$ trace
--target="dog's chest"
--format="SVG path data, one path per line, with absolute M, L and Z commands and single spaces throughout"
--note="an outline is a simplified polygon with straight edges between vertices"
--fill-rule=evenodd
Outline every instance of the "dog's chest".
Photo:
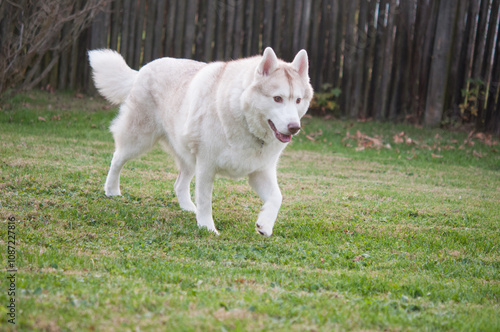
M 218 172 L 219 174 L 233 178 L 240 178 L 259 170 L 265 169 L 271 167 L 275 167 L 276 161 L 282 149 L 276 150 L 261 144 L 259 144 L 253 147 L 248 147 L 232 148 L 225 151 L 219 156 L 217 164 Z

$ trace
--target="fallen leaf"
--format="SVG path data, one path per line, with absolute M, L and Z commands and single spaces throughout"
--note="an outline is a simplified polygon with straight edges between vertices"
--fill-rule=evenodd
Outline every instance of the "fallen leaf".
M 404 143 L 405 139 L 405 133 L 403 130 L 402 132 L 395 134 L 393 137 L 394 142 L 398 144 L 400 143 Z
M 481 133 L 476 133 L 474 136 L 474 137 L 479 139 L 480 140 L 484 140 L 486 139 L 486 135 L 485 134 L 480 132 Z
M 363 260 L 365 258 L 361 255 L 356 256 L 353 260 L 355 262 Z
M 443 158 L 443 156 L 442 155 L 438 155 L 433 153 L 431 153 L 432 158 Z
M 482 158 L 483 156 L 481 152 L 477 152 L 476 150 L 473 150 L 473 154 L 475 157 Z
M 39 115 L 38 120 L 41 121 L 45 122 L 46 120 L 46 119 L 40 116 Z
M 308 135 L 306 135 L 306 138 L 309 139 L 309 140 L 314 142 L 315 140 L 315 139 Z

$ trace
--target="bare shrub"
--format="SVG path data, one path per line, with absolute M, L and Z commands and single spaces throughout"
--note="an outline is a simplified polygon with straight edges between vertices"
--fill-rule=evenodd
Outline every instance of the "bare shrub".
M 88 0 L 84 1 L 66 0 L 5 0 L 0 2 L 0 73 L 0 94 L 11 88 L 17 91 L 32 88 L 48 75 L 51 70 L 58 62 L 59 54 L 71 45 L 90 24 L 92 20 L 105 6 L 111 0 Z M 48 64 L 42 68 L 42 60 L 48 52 L 53 56 Z

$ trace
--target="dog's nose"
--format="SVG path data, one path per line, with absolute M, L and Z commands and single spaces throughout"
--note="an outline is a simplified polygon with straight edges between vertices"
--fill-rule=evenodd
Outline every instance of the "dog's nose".
M 288 131 L 293 135 L 295 135 L 301 128 L 299 123 L 291 123 L 289 124 L 288 125 Z

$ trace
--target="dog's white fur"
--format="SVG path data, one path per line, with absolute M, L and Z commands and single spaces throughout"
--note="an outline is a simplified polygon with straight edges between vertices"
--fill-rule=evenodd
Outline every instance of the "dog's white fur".
M 90 63 L 93 69 L 95 85 L 103 96 L 115 104 L 121 104 L 119 114 L 110 127 L 115 141 L 115 150 L 105 185 L 105 195 L 110 196 L 120 195 L 119 176 L 124 163 L 146 152 L 159 142 L 174 156 L 180 171 L 174 186 L 181 209 L 195 212 L 198 225 L 217 233 L 212 216 L 212 193 L 214 177 L 219 174 L 235 178 L 249 175 L 249 182 L 264 202 L 256 223 L 257 232 L 270 237 L 282 202 L 282 196 L 277 182 L 276 169 L 279 156 L 291 138 L 300 128 L 300 120 L 307 110 L 313 93 L 308 74 L 308 58 L 305 50 L 299 51 L 292 63 L 287 63 L 278 59 L 271 48 L 267 48 L 263 55 L 229 62 L 203 63 L 185 59 L 164 58 L 156 60 L 135 71 L 128 67 L 121 55 L 111 50 L 89 50 Z M 196 207 L 191 200 L 189 187 L 192 177 L 196 177 L 195 195 Z

